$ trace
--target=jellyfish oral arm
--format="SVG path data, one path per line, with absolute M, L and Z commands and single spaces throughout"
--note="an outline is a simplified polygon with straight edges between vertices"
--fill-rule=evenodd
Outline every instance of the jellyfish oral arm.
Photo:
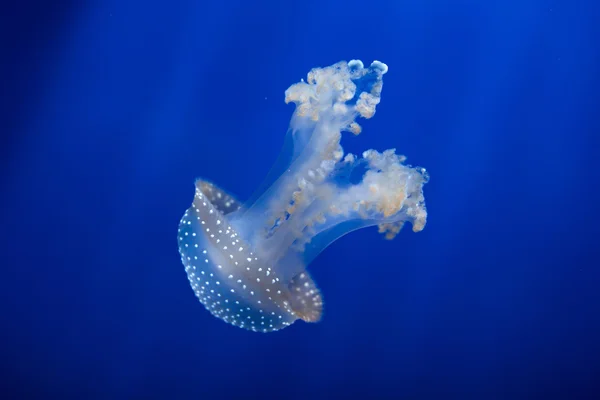
M 304 251 L 306 245 L 317 239 L 310 247 L 310 253 L 301 257 L 305 262 L 309 262 L 334 240 L 353 230 L 377 224 L 388 239 L 392 239 L 405 222 L 410 222 L 416 232 L 422 230 L 426 222 L 426 212 L 422 188 L 429 178 L 425 170 L 403 164 L 405 157 L 395 154 L 395 148 L 380 153 L 375 150 L 367 150 L 359 157 L 344 152 L 341 142 L 343 136 L 360 134 L 362 129 L 355 119 L 372 117 L 380 101 L 384 75 L 389 68 L 384 64 L 375 60 L 368 69 L 359 61 L 354 60 L 347 63 L 342 62 L 329 67 L 312 69 L 306 81 L 292 85 L 286 92 L 286 102 L 297 105 L 289 127 L 287 143 L 293 148 L 284 150 L 291 154 L 290 164 L 268 189 L 249 204 L 239 220 L 253 228 L 252 244 L 274 260 L 282 260 Z M 365 170 L 361 180 L 351 184 L 349 176 L 352 172 L 361 168 Z

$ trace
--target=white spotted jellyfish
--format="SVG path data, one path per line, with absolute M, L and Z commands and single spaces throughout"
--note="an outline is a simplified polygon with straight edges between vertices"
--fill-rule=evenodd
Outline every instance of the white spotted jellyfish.
M 363 151 L 362 157 L 344 153 L 340 144 L 343 133 L 357 135 L 362 131 L 355 118 L 372 118 L 380 100 L 384 75 L 389 67 L 375 60 L 367 69 L 358 59 L 322 68 L 315 68 L 308 75 L 307 81 L 294 84 L 286 92 L 285 102 L 296 104 L 282 153 L 263 185 L 244 205 L 217 186 L 205 180 L 197 180 L 193 204 L 184 214 L 179 224 L 178 239 L 179 252 L 194 293 L 211 314 L 232 325 L 258 332 L 270 332 L 282 329 L 299 319 L 314 323 L 321 319 L 323 308 L 322 294 L 306 269 L 313 259 L 331 243 L 347 233 L 363 227 L 377 226 L 386 239 L 392 239 L 407 221 L 416 233 L 425 227 L 427 215 L 422 188 L 429 178 L 425 169 L 404 164 L 405 158 L 391 149 L 380 153 L 374 150 Z

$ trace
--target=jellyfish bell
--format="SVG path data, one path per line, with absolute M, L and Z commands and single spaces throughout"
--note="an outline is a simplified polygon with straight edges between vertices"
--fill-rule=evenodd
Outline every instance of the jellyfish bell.
M 227 219 L 232 212 L 240 209 L 240 203 L 215 185 L 203 180 L 197 180 L 195 197 L 192 205 L 185 213 L 180 222 L 179 231 L 179 250 L 191 285 L 200 302 L 215 316 L 233 325 L 252 330 L 266 332 L 277 330 L 289 325 L 299 318 L 309 322 L 314 322 L 320 319 L 322 306 L 320 294 L 308 272 L 300 272 L 291 279 L 281 279 L 277 268 L 254 252 L 250 244 L 241 237 Z
M 308 75 L 307 81 L 294 84 L 286 92 L 286 102 L 293 102 L 296 106 L 288 131 L 282 155 L 263 184 L 244 205 L 212 183 L 197 179 L 194 201 L 181 220 L 178 233 L 179 251 L 191 285 L 200 302 L 215 316 L 233 325 L 254 331 L 267 332 L 281 329 L 300 319 L 309 322 L 320 321 L 323 310 L 322 295 L 306 269 L 310 262 L 331 243 L 351 231 L 369 226 L 377 226 L 386 239 L 392 239 L 406 222 L 411 223 L 415 232 L 424 229 L 427 216 L 422 188 L 429 178 L 425 169 L 404 164 L 405 157 L 396 154 L 394 149 L 384 151 L 366 150 L 361 157 L 345 153 L 341 145 L 342 135 L 360 135 L 361 128 L 356 121 L 357 117 L 372 118 L 381 96 L 382 78 L 389 68 L 377 60 L 367 69 L 358 59 L 324 68 L 315 68 Z M 358 180 L 349 178 L 358 171 Z

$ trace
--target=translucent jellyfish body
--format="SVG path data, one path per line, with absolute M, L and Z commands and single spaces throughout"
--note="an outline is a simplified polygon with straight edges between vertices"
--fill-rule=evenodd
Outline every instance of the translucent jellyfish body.
M 285 101 L 296 105 L 282 153 L 266 180 L 250 199 L 243 204 L 217 186 L 204 180 L 197 180 L 194 201 L 181 220 L 178 233 L 179 251 L 192 288 L 202 304 L 215 316 L 233 325 L 254 331 L 267 332 L 281 329 L 300 319 L 309 322 L 320 321 L 323 309 L 322 295 L 306 269 L 312 260 L 331 243 L 345 234 L 362 227 L 377 226 L 386 239 L 392 239 L 407 221 L 416 233 L 424 228 L 427 216 L 422 188 L 428 179 L 425 169 L 404 164 L 405 157 L 396 154 L 394 149 L 382 151 L 366 150 L 361 157 L 344 153 L 340 143 L 343 135 L 357 135 L 362 131 L 355 119 L 372 117 L 380 100 L 384 75 L 389 68 L 376 60 L 367 69 L 358 59 L 324 68 L 315 68 L 308 75 L 307 81 L 294 84 L 286 91 Z

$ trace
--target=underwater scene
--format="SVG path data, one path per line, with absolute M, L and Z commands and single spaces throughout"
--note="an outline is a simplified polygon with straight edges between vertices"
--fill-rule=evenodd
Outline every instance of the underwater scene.
M 541 0 L 499 2 L 378 0 L 372 1 L 242 2 L 106 0 L 77 3 L 13 3 L 2 12 L 2 135 L 0 165 L 1 298 L 0 399 L 475 399 L 600 399 L 600 170 L 595 164 L 600 148 L 600 6 L 594 3 Z

